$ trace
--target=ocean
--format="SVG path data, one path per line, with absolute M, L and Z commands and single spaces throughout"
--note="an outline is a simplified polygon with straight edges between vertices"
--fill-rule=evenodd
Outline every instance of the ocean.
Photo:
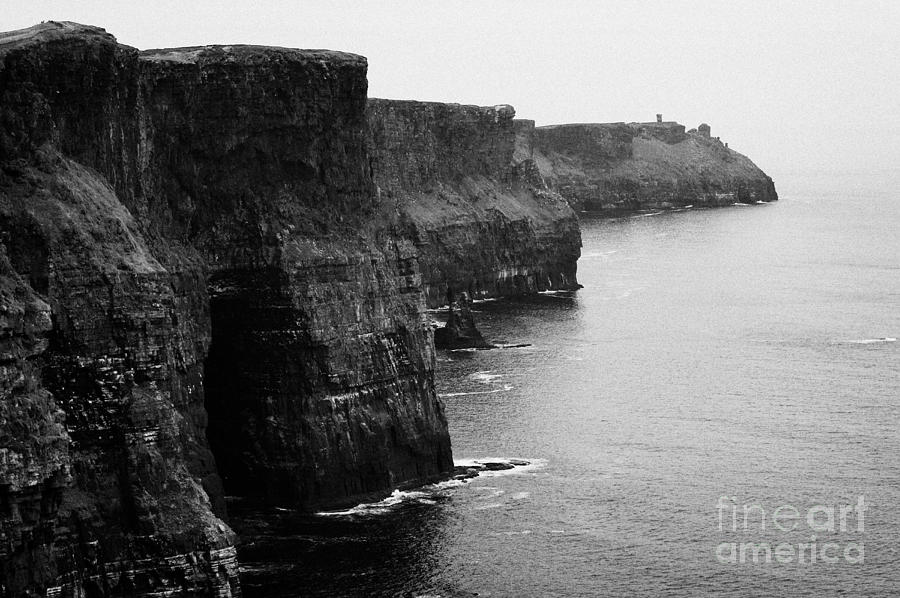
M 395 495 L 386 501 L 336 514 L 300 515 L 287 511 L 234 511 L 245 541 L 241 547 L 245 596 L 767 596 L 900 596 L 900 285 L 900 175 L 775 176 L 781 200 L 774 204 L 642 214 L 612 219 L 582 214 L 583 254 L 578 264 L 581 291 L 476 303 L 476 318 L 485 337 L 498 344 L 527 346 L 480 351 L 438 352 L 437 387 L 446 407 L 456 462 L 524 459 L 529 465 Z

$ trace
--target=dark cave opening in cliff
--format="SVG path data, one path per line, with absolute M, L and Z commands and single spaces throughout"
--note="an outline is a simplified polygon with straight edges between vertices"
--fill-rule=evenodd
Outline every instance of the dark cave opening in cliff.
M 245 465 L 242 424 L 250 418 L 240 400 L 247 390 L 247 377 L 242 374 L 242 361 L 239 323 L 233 319 L 240 315 L 217 301 L 212 301 L 210 305 L 212 330 L 210 347 L 205 363 L 203 383 L 207 419 L 206 435 L 224 491 L 228 495 L 245 496 L 251 486 L 251 473 Z
M 309 394 L 310 370 L 321 356 L 308 347 L 303 332 L 297 329 L 296 313 L 283 291 L 282 273 L 265 269 L 255 271 L 230 271 L 215 275 L 209 280 L 211 340 L 205 363 L 203 383 L 207 419 L 206 436 L 225 495 L 296 506 L 306 502 L 308 489 L 298 484 L 299 476 L 311 474 L 301 466 L 308 458 L 299 439 L 309 438 L 311 433 L 303 416 L 305 402 L 295 399 Z
M 288 327 L 289 323 L 283 320 L 284 313 L 278 273 L 268 269 L 255 270 L 230 270 L 214 273 L 207 281 L 209 291 L 210 343 L 204 366 L 203 390 L 207 417 L 206 437 L 221 481 L 219 491 L 226 495 L 254 499 L 263 499 L 286 489 L 273 487 L 273 476 L 268 473 L 269 456 L 278 461 L 286 456 L 271 452 L 277 450 L 271 432 L 279 427 L 272 414 L 278 412 L 276 387 L 286 372 L 279 359 L 282 352 L 272 338 L 277 331 Z

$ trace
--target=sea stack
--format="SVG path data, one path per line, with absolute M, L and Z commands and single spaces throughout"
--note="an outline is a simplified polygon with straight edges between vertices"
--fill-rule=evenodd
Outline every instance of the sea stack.
M 448 317 L 446 326 L 436 329 L 435 334 L 435 347 L 441 349 L 463 349 L 468 348 L 485 349 L 494 347 L 490 343 L 486 342 L 476 325 L 471 308 L 471 301 L 466 292 L 461 292 L 454 297 L 452 291 L 448 293 Z

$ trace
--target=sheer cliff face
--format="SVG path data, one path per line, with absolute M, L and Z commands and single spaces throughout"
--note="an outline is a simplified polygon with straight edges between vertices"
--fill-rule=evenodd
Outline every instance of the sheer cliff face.
M 369 143 L 374 177 L 382 202 L 395 207 L 417 247 L 428 304 L 432 307 L 446 303 L 448 291 L 466 291 L 473 298 L 517 295 L 551 289 L 576 289 L 576 264 L 582 242 L 575 214 L 562 198 L 544 185 L 529 154 L 518 142 L 520 131 L 533 131 L 533 122 L 516 120 L 511 106 L 482 107 L 408 101 L 369 99 L 368 111 Z
M 302 508 L 342 504 L 401 485 L 426 481 L 452 466 L 446 423 L 433 387 L 433 351 L 415 249 L 391 224 L 371 218 L 380 211 L 366 156 L 365 59 L 345 54 L 248 47 L 196 48 L 138 53 L 97 28 L 49 23 L 0 36 L 0 417 L 0 594 L 19 595 L 27 590 L 72 595 L 231 595 L 239 593 L 233 534 L 223 522 L 222 477 L 228 490 Z
M 346 54 L 235 46 L 143 52 L 140 60 L 150 139 L 151 168 L 159 171 L 141 190 L 153 203 L 179 206 L 166 225 L 200 252 L 209 268 L 212 341 L 206 380 L 211 442 L 230 493 L 257 496 L 273 503 L 310 508 L 350 503 L 389 489 L 430 479 L 453 467 L 446 424 L 433 388 L 433 350 L 411 245 L 375 216 L 378 208 L 365 146 L 366 63 L 363 58 Z
M 110 183 L 123 190 L 136 179 L 137 52 L 117 46 L 111 37 L 94 28 L 49 24 L 0 37 L 0 232 L 14 290 L 4 298 L 8 314 L 22 314 L 11 328 L 19 354 L 19 379 L 3 389 L 4 429 L 15 432 L 0 439 L 0 449 L 17 483 L 4 487 L 2 587 L 12 597 L 27 591 L 98 594 L 177 590 L 187 593 L 214 591 L 226 596 L 238 590 L 232 531 L 218 518 L 204 485 L 213 490 L 220 486 L 204 434 L 202 365 L 210 337 L 204 268 L 190 250 L 163 250 L 151 227 L 140 225 Z M 16 355 L 7 355 L 4 363 L 15 364 Z
M 686 132 L 683 126 L 676 123 L 616 123 L 612 124 L 576 124 L 539 127 L 520 141 L 532 146 L 534 160 L 548 185 L 566 198 L 575 209 L 598 210 L 625 210 L 654 209 L 688 205 L 711 206 L 773 201 L 778 198 L 772 180 L 746 157 L 728 148 L 719 140 L 701 132 Z

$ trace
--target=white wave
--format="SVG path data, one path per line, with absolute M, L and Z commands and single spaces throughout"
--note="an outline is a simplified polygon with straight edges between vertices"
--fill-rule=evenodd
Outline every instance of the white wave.
M 362 503 L 356 506 L 346 510 L 336 511 L 326 511 L 318 512 L 317 515 L 334 516 L 342 516 L 358 514 L 374 514 L 387 512 L 390 508 L 410 499 L 416 499 L 427 497 L 428 493 L 420 491 L 402 491 L 396 488 L 391 495 L 380 501 L 369 503 Z
M 469 375 L 469 378 L 480 383 L 485 384 L 489 384 L 493 381 L 497 379 L 502 378 L 502 375 L 493 373 L 492 374 L 493 370 L 489 370 L 485 371 L 480 371 Z
M 437 492 L 466 485 L 469 480 L 465 479 L 457 479 L 453 478 L 432 484 L 425 487 L 426 488 L 430 488 Z
M 568 296 L 571 294 L 571 290 L 560 289 L 553 289 L 549 290 L 539 291 L 538 294 L 549 296 Z
M 492 394 L 496 393 L 509 391 L 513 389 L 514 387 L 510 385 L 505 385 L 501 388 L 496 388 L 491 390 L 483 391 L 458 392 L 450 393 L 442 393 L 437 396 L 444 398 L 462 396 L 479 395 Z
M 361 504 L 346 510 L 332 511 L 320 511 L 315 514 L 319 516 L 349 516 L 361 514 L 382 514 L 388 512 L 390 505 L 378 506 L 381 503 L 363 503 Z
M 453 478 L 411 490 L 402 490 L 396 489 L 388 496 L 380 501 L 359 504 L 349 509 L 317 512 L 318 516 L 359 516 L 380 515 L 390 512 L 399 505 L 413 501 L 419 504 L 433 505 L 437 503 L 436 498 L 440 497 L 447 490 L 468 484 L 469 479 L 459 479 Z M 492 458 L 484 459 L 466 459 L 453 461 L 455 466 L 480 467 L 487 463 L 501 463 L 512 465 L 511 469 L 496 471 L 480 471 L 477 477 L 490 477 L 513 473 L 522 473 L 542 467 L 548 462 L 544 459 Z M 489 495 L 483 498 L 490 498 L 505 493 L 501 489 L 498 493 Z M 483 487 L 495 490 L 491 487 Z
M 879 338 L 864 339 L 856 340 L 851 340 L 845 342 L 855 344 L 868 344 L 883 343 L 896 342 L 898 338 L 890 337 L 883 337 Z
M 513 494 L 508 497 L 512 500 L 522 500 L 526 499 L 530 497 L 530 492 L 518 492 Z
M 450 479 L 444 481 L 424 486 L 418 489 L 405 491 L 396 489 L 387 497 L 380 501 L 369 503 L 362 503 L 346 510 L 326 511 L 318 511 L 315 515 L 324 516 L 380 515 L 392 511 L 394 507 L 409 502 L 415 502 L 421 504 L 432 505 L 438 502 L 434 499 L 441 495 L 442 491 L 465 485 L 469 480 Z
M 480 511 L 481 510 L 486 510 L 498 508 L 502 507 L 502 503 L 492 503 L 480 506 L 474 508 L 474 510 Z
M 736 206 L 748 206 L 751 204 L 748 204 L 740 202 L 736 202 L 731 205 Z
M 516 531 L 496 532 L 489 535 L 498 536 L 502 535 L 506 536 L 523 535 L 529 535 L 533 532 L 530 530 L 524 530 L 520 531 Z

